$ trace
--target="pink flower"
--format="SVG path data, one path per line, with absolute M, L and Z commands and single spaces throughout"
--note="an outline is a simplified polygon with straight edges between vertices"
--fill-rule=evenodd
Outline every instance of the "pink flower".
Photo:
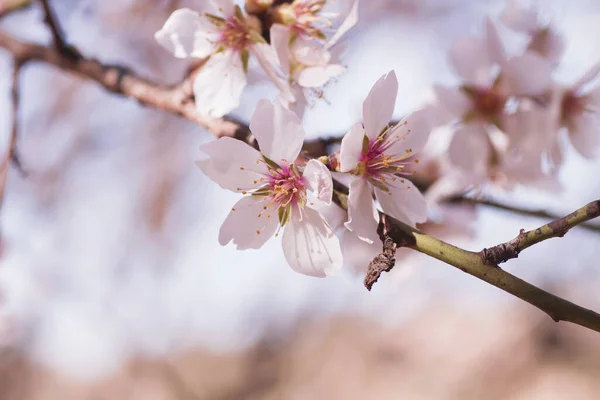
M 294 164 L 303 144 L 304 132 L 298 117 L 278 102 L 274 104 L 261 99 L 251 120 L 250 128 L 260 147 L 261 152 L 238 140 L 227 137 L 205 144 L 200 149 L 210 157 L 197 163 L 203 172 L 222 187 L 245 195 L 232 209 L 222 226 L 219 235 L 219 243 L 224 246 L 232 240 L 239 250 L 260 248 L 271 236 L 278 235 L 280 229 L 284 228 L 282 241 L 285 258 L 293 269 L 302 274 L 320 277 L 332 274 L 342 266 L 342 257 L 339 241 L 323 216 L 312 207 L 318 200 L 330 205 L 333 192 L 331 174 L 323 164 L 311 159 L 302 170 Z
M 427 119 L 423 110 L 413 113 L 394 126 L 388 126 L 392 116 L 399 84 L 393 71 L 377 80 L 363 104 L 363 124 L 355 124 L 342 140 L 340 156 L 340 170 L 355 175 L 349 187 L 348 206 L 349 218 L 345 225 L 363 240 L 373 242 L 377 237 L 376 230 L 378 217 L 372 195 L 373 190 L 384 212 L 410 225 L 426 221 L 426 203 L 421 193 L 408 178 L 412 173 L 419 161 L 416 156 L 426 144 L 429 134 Z
M 155 35 L 156 41 L 179 58 L 203 58 L 210 57 L 195 76 L 193 87 L 196 107 L 199 113 L 214 117 L 220 117 L 239 106 L 241 94 L 247 82 L 246 77 L 250 55 L 254 56 L 265 72 L 282 92 L 285 99 L 289 101 L 294 100 L 287 83 L 278 74 L 275 67 L 276 61 L 273 50 L 260 35 L 260 21 L 253 16 L 245 16 L 239 7 L 234 5 L 232 0 L 213 0 L 208 3 L 205 13 L 200 13 L 184 8 L 175 11 Z
M 563 90 L 560 106 L 560 117 L 561 125 L 568 130 L 570 141 L 578 152 L 585 157 L 590 158 L 598 155 L 598 149 L 600 146 L 600 87 L 596 86 L 593 90 L 585 87 L 600 74 L 600 62 L 591 68 L 587 73 L 572 86 Z

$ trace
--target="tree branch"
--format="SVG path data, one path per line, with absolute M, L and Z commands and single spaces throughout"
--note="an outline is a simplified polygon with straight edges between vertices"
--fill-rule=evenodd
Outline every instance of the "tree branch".
M 218 137 L 231 136 L 252 143 L 252 135 L 247 126 L 232 118 L 217 119 L 199 115 L 196 110 L 192 99 L 180 86 L 170 87 L 163 86 L 141 77 L 124 67 L 116 65 L 105 65 L 94 59 L 72 57 L 59 50 L 21 41 L 0 32 L 0 46 L 9 51 L 15 58 L 23 62 L 32 61 L 41 61 L 89 80 L 95 81 L 110 92 L 135 99 L 141 104 L 181 116 L 196 123 Z M 418 231 L 382 213 L 383 232 L 399 247 L 403 246 L 411 248 L 442 261 L 501 289 L 537 307 L 549 315 L 556 321 L 568 321 L 600 332 L 600 315 L 551 294 L 524 281 L 504 271 L 495 265 L 486 264 L 480 254 L 461 249 Z M 347 208 L 347 187 L 334 180 L 335 195 L 334 199 L 338 205 Z M 562 233 L 586 219 L 578 214 L 574 216 L 567 216 L 567 226 L 555 227 L 554 232 Z M 547 232 L 523 243 L 521 250 L 547 238 L 557 236 Z M 325 147 L 330 144 L 323 141 Z
M 64 33 L 60 24 L 49 3 L 49 0 L 39 0 L 44 11 L 44 21 L 51 33 L 55 49 L 64 56 L 74 61 L 83 58 L 80 52 L 75 47 L 68 45 L 64 37 Z
M 596 200 L 566 216 L 555 220 L 534 230 L 531 230 L 526 232 L 522 229 L 517 237 L 508 242 L 497 245 L 490 248 L 484 248 L 479 254 L 484 264 L 491 265 L 496 265 L 517 257 L 521 251 L 533 245 L 554 237 L 562 237 L 572 228 L 584 222 L 600 216 L 600 200 Z

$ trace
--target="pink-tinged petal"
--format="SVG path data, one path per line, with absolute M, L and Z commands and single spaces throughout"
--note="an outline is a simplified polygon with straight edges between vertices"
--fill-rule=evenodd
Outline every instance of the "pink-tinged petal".
M 462 118 L 466 112 L 472 108 L 472 101 L 458 88 L 450 88 L 439 85 L 434 85 L 433 89 L 438 101 L 444 110 L 445 110 L 450 114 L 448 119 Z
M 289 62 L 290 54 L 289 45 L 290 47 L 290 28 L 281 24 L 273 24 L 270 30 L 270 41 L 276 55 L 278 64 L 283 72 L 287 74 L 290 70 L 290 66 Z
M 430 109 L 421 109 L 410 114 L 399 122 L 389 133 L 389 140 L 393 140 L 394 144 L 386 152 L 387 155 L 394 156 L 405 156 L 408 152 L 412 155 L 420 153 L 426 145 L 429 138 L 432 127 L 430 121 Z
M 375 139 L 388 124 L 392 118 L 398 90 L 398 82 L 394 71 L 383 76 L 375 83 L 367 97 L 363 103 L 363 118 L 366 135 L 371 139 Z
M 572 119 L 569 124 L 569 134 L 570 140 L 576 150 L 583 156 L 587 158 L 594 158 L 598 155 L 598 151 L 600 144 L 600 116 L 595 113 L 586 112 Z
M 305 134 L 300 120 L 296 114 L 284 107 L 280 101 L 271 102 L 265 99 L 261 99 L 258 103 L 250 122 L 250 129 L 255 137 L 263 154 L 272 160 L 278 163 L 284 160 L 291 163 L 295 161 L 301 149 L 304 139 Z
M 219 13 L 226 17 L 233 16 L 235 13 L 235 5 L 233 0 L 210 0 L 210 2 L 215 10 Z
M 330 204 L 332 199 L 333 189 L 332 177 L 330 172 L 324 164 L 314 159 L 308 162 L 303 173 L 303 177 L 306 179 L 308 188 L 314 193 L 318 200 Z
M 290 87 L 294 97 L 294 101 L 289 101 L 280 94 L 277 99 L 289 110 L 294 112 L 301 120 L 303 116 L 307 105 L 307 101 L 305 93 L 304 88 L 300 87 L 297 83 L 292 83 Z
M 486 37 L 487 52 L 491 61 L 496 63 L 501 64 L 505 61 L 506 57 L 504 46 L 496 27 L 492 20 L 488 16 L 485 21 Z
M 265 73 L 280 91 L 280 96 L 289 102 L 293 102 L 295 99 L 288 80 L 279 74 L 277 70 L 277 57 L 274 48 L 265 43 L 255 43 L 249 49 L 250 53 L 255 57 Z
M 348 199 L 348 220 L 345 224 L 346 228 L 353 232 L 362 240 L 372 243 L 378 239 L 377 231 L 378 221 L 378 214 L 374 204 L 370 185 L 366 179 L 360 177 L 355 179 L 350 183 Z
M 282 243 L 285 257 L 293 270 L 302 274 L 315 277 L 323 277 L 333 275 L 341 268 L 343 261 L 339 240 L 325 220 L 317 211 L 308 207 L 303 210 L 302 220 L 292 218 L 286 226 L 283 234 Z
M 301 71 L 297 78 L 298 84 L 303 87 L 310 88 L 320 87 L 326 84 L 330 79 L 338 76 L 345 72 L 345 66 L 335 64 L 333 65 L 325 65 L 306 68 Z
M 486 175 L 490 164 L 491 150 L 491 145 L 484 126 L 477 124 L 469 124 L 459 128 L 455 133 L 449 147 L 449 157 L 451 162 L 456 166 L 479 176 Z
M 596 112 L 600 112 L 600 86 L 597 87 L 589 91 L 585 96 L 586 108 L 588 108 Z
M 262 155 L 250 146 L 243 142 L 229 137 L 224 137 L 219 139 L 209 142 L 201 146 L 200 150 L 207 154 L 209 158 L 197 161 L 199 168 L 212 180 L 224 188 L 233 191 L 244 191 L 258 187 L 260 178 L 268 172 L 264 162 L 262 162 Z
M 557 65 L 560 61 L 565 49 L 565 44 L 562 36 L 549 26 L 536 32 L 532 37 L 526 50 L 534 52 L 547 59 L 554 65 Z
M 232 209 L 222 225 L 219 232 L 219 243 L 224 246 L 232 241 L 238 250 L 253 249 L 258 249 L 274 234 L 279 224 L 277 209 L 272 205 L 266 209 L 267 201 L 265 197 L 257 196 L 245 196 L 238 201 Z
M 200 114 L 209 116 L 215 118 L 219 118 L 238 107 L 240 103 L 240 98 L 246 85 L 246 75 L 243 70 L 241 61 L 238 55 L 231 51 L 225 51 L 213 55 L 201 69 L 194 79 L 193 88 L 195 100 L 196 108 Z
M 522 96 L 542 94 L 550 88 L 552 83 L 551 76 L 553 68 L 552 64 L 546 59 L 534 53 L 528 52 L 522 55 L 514 57 L 509 60 L 503 65 L 502 74 L 505 79 L 508 94 Z
M 331 55 L 329 51 L 312 41 L 300 38 L 297 38 L 291 46 L 290 50 L 293 58 L 303 65 L 310 66 L 316 66 L 326 64 L 328 64 L 331 59 Z
M 210 39 L 214 36 L 215 32 L 200 15 L 199 13 L 186 8 L 175 10 L 167 20 L 161 30 L 157 31 L 154 36 L 158 43 L 173 54 L 176 58 L 183 58 L 194 57 L 203 58 L 208 56 L 214 51 L 214 46 Z
M 576 91 L 580 89 L 581 87 L 595 79 L 600 73 L 600 62 L 598 62 L 589 69 L 573 86 L 573 90 Z
M 532 34 L 538 30 L 538 16 L 537 11 L 533 8 L 526 9 L 519 7 L 516 1 L 512 0 L 508 2 L 508 3 L 499 20 L 505 25 L 511 29 L 520 32 Z
M 338 28 L 336 32 L 330 39 L 326 44 L 326 48 L 330 48 L 338 42 L 343 36 L 347 32 L 357 24 L 359 15 L 359 0 L 353 0 L 349 9 L 347 12 L 342 12 L 341 15 L 346 15 L 344 20 Z
M 373 243 L 368 243 L 362 240 L 355 234 L 349 230 L 345 230 L 342 237 L 342 251 L 344 262 L 344 267 L 349 268 L 352 273 L 364 277 L 367 272 L 369 263 L 381 252 L 382 248 L 381 242 L 378 240 Z
M 490 74 L 495 63 L 490 59 L 486 42 L 482 39 L 476 37 L 458 38 L 453 44 L 450 50 L 450 60 L 457 74 L 467 83 L 481 85 L 488 85 L 490 78 Z
M 385 213 L 413 227 L 418 223 L 424 223 L 427 219 L 427 204 L 424 197 L 411 181 L 399 179 L 388 185 L 389 191 L 385 191 L 376 187 L 375 192 L 376 197 Z
M 360 123 L 353 125 L 349 132 L 344 136 L 341 143 L 340 158 L 340 172 L 348 172 L 355 168 L 357 164 L 361 161 L 363 144 L 363 141 L 365 137 L 365 133 L 364 129 Z

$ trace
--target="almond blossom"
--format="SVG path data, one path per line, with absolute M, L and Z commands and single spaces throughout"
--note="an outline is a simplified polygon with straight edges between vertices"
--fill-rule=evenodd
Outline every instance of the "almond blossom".
M 340 171 L 351 173 L 354 177 L 349 185 L 348 208 L 348 219 L 345 226 L 363 240 L 372 243 L 377 239 L 376 230 L 379 218 L 373 199 L 373 191 L 384 212 L 401 221 L 413 226 L 426 220 L 427 213 L 425 199 L 409 178 L 419 161 L 417 155 L 426 144 L 429 132 L 424 111 L 417 111 L 393 126 L 388 125 L 392 117 L 399 84 L 393 71 L 377 80 L 363 104 L 363 124 L 355 124 L 342 140 L 340 156 Z
M 299 118 L 277 101 L 273 104 L 261 99 L 250 122 L 250 128 L 260 147 L 260 152 L 247 144 L 232 138 L 224 137 L 204 145 L 200 149 L 210 157 L 197 162 L 198 166 L 207 176 L 224 188 L 245 195 L 234 206 L 221 227 L 219 234 L 219 241 L 222 246 L 232 241 L 239 250 L 260 248 L 272 235 L 278 236 L 280 229 L 284 229 L 282 243 L 285 257 L 292 269 L 302 274 L 319 277 L 332 274 L 342 266 L 342 256 L 339 242 L 332 229 L 320 213 L 313 208 L 316 202 L 331 203 L 333 190 L 331 174 L 323 164 L 316 160 L 310 160 L 302 170 L 295 163 L 304 141 L 304 132 Z
M 316 88 L 322 87 L 331 79 L 340 75 L 345 71 L 345 67 L 338 62 L 338 51 L 334 52 L 332 48 L 341 39 L 343 35 L 358 22 L 358 0 L 345 1 L 346 11 L 338 14 L 321 12 L 327 1 L 323 0 L 297 0 L 289 4 L 283 4 L 277 7 L 275 14 L 275 23 L 270 30 L 270 38 L 281 70 L 289 76 L 289 81 L 294 89 L 294 100 L 286 103 L 288 107 L 299 112 L 303 112 L 307 97 L 312 93 L 320 95 Z M 325 33 L 333 24 L 331 19 L 336 16 L 343 16 L 343 21 L 331 37 Z
M 206 5 L 206 9 L 201 13 L 185 8 L 174 11 L 162 28 L 155 35 L 156 40 L 177 58 L 209 58 L 195 75 L 193 86 L 196 107 L 199 113 L 213 117 L 220 117 L 239 106 L 240 98 L 247 81 L 246 77 L 250 55 L 254 56 L 265 72 L 282 92 L 282 97 L 288 101 L 294 100 L 288 85 L 283 78 L 279 76 L 275 66 L 276 60 L 273 50 L 260 34 L 261 22 L 254 16 L 245 16 L 239 7 L 233 4 L 233 0 L 211 0 Z

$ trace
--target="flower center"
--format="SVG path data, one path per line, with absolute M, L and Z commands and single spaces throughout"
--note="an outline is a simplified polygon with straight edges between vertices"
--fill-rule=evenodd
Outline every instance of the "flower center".
M 467 120 L 474 118 L 480 118 L 492 122 L 497 119 L 504 109 L 507 99 L 506 97 L 497 91 L 494 87 L 490 88 L 485 88 L 463 87 L 463 91 L 469 96 L 472 102 L 472 109 L 463 117 Z
M 414 156 L 412 149 L 406 149 L 403 154 L 394 154 L 390 150 L 393 145 L 404 137 L 396 136 L 390 138 L 388 134 L 389 129 L 387 129 L 374 140 L 370 140 L 365 136 L 361 158 L 356 173 L 359 175 L 365 175 L 370 182 L 383 190 L 388 191 L 386 184 L 390 182 L 394 182 L 403 175 L 408 175 L 412 173 L 410 166 L 411 162 L 417 164 L 419 160 L 411 158 Z
M 236 13 L 232 16 L 226 19 L 221 17 L 210 14 L 203 14 L 211 23 L 218 28 L 219 35 L 215 43 L 220 50 L 228 48 L 240 51 L 246 49 L 253 41 L 253 33 L 260 31 L 260 22 L 251 16 L 244 16 L 239 8 L 240 7 L 236 7 Z
M 571 91 L 567 91 L 564 95 L 561 102 L 561 120 L 565 121 L 584 112 L 585 110 L 585 103 L 582 98 Z
M 327 17 L 316 15 L 321 11 L 327 0 L 297 0 L 290 4 L 283 4 L 278 7 L 276 20 L 279 22 L 289 26 L 298 34 L 315 39 L 325 39 L 326 37 L 322 29 L 331 27 L 333 25 Z

